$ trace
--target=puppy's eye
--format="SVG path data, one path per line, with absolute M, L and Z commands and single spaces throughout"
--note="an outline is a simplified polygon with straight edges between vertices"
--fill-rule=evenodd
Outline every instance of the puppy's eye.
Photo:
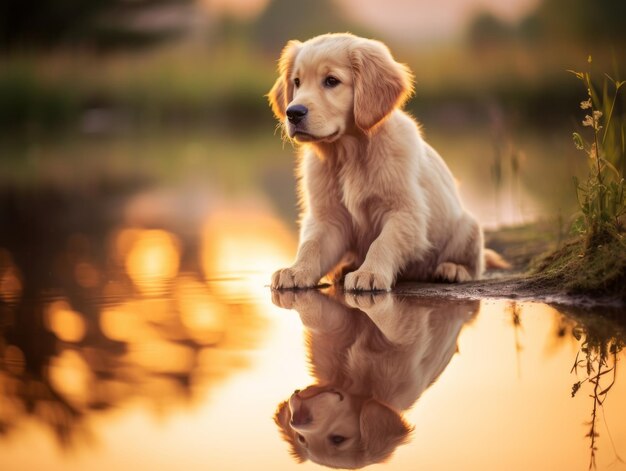
M 324 82 L 324 86 L 328 88 L 333 88 L 340 84 L 341 83 L 338 78 L 331 76 L 329 76 L 325 78 Z
M 339 445 L 344 442 L 347 438 L 343 436 L 339 435 L 331 435 L 330 434 L 329 439 L 334 445 Z
M 294 80 L 294 84 L 297 89 L 300 85 L 300 80 L 299 78 L 295 78 Z
M 296 434 L 297 439 L 300 443 L 304 444 L 306 443 L 306 439 L 300 434 Z

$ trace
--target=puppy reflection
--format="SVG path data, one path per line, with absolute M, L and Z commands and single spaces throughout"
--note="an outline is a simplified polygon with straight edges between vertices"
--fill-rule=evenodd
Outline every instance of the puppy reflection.
M 336 468 L 358 468 L 386 460 L 399 445 L 406 442 L 413 428 L 402 415 L 439 376 L 455 353 L 457 337 L 463 324 L 477 312 L 479 305 L 477 301 L 454 302 L 395 296 L 389 293 L 373 294 L 347 294 L 331 291 L 325 294 L 316 290 L 301 291 L 273 291 L 274 303 L 284 308 L 297 310 L 306 329 L 306 338 L 312 372 L 316 383 L 293 393 L 290 398 L 279 405 L 274 418 L 296 459 L 301 462 L 310 459 L 316 463 Z

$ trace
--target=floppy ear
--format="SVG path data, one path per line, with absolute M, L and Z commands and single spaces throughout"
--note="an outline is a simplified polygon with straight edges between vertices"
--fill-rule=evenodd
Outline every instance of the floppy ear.
M 288 104 L 292 99 L 293 93 L 293 84 L 290 79 L 294 61 L 301 44 L 301 41 L 293 40 L 288 42 L 282 51 L 278 64 L 278 68 L 279 76 L 274 85 L 267 96 L 274 114 L 279 120 L 285 119 L 285 111 Z
M 385 118 L 394 108 L 402 106 L 413 92 L 413 77 L 408 67 L 395 61 L 387 47 L 382 42 L 371 40 L 362 40 L 350 50 L 350 59 L 353 71 L 354 83 L 354 115 L 357 126 L 364 131 L 368 131 Z
M 360 428 L 362 444 L 366 453 L 373 463 L 381 462 L 388 458 L 399 445 L 405 443 L 413 428 L 405 422 L 398 412 L 374 399 L 369 399 L 363 406 L 360 418 Z
M 289 423 L 291 419 L 291 415 L 288 404 L 288 401 L 283 401 L 278 406 L 274 415 L 274 421 L 279 428 L 282 437 L 290 446 L 290 454 L 297 462 L 301 463 L 307 460 L 307 458 L 300 446 L 296 441 L 294 436 L 295 434 Z

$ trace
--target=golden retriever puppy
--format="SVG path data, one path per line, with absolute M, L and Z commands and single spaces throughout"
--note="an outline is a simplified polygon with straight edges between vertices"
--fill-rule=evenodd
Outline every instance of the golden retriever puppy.
M 412 75 L 407 67 L 395 61 L 386 46 L 380 42 L 347 34 L 326 34 L 303 42 L 291 41 L 285 46 L 279 61 L 279 77 L 268 95 L 274 114 L 282 122 L 287 135 L 301 145 L 298 169 L 300 198 L 303 208 L 299 247 L 294 264 L 273 274 L 272 288 L 299 288 L 315 286 L 323 276 L 333 272 L 336 278 L 345 273 L 345 290 L 390 290 L 396 280 L 442 280 L 450 282 L 462 282 L 478 278 L 484 268 L 483 235 L 479 224 L 462 206 L 454 180 L 448 168 L 436 151 L 423 140 L 417 122 L 400 108 L 412 93 Z
M 387 460 L 399 445 L 407 441 L 412 429 L 402 415 L 440 375 L 456 351 L 456 341 L 461 328 L 478 310 L 479 301 L 454 302 L 410 297 L 399 297 L 386 293 L 374 295 L 331 293 L 327 295 L 315 290 L 298 291 L 274 290 L 273 299 L 278 306 L 297 310 L 305 327 L 309 359 L 315 383 L 302 390 L 297 390 L 276 409 L 275 420 L 296 459 L 301 462 L 309 459 L 319 464 L 339 468 L 358 468 Z

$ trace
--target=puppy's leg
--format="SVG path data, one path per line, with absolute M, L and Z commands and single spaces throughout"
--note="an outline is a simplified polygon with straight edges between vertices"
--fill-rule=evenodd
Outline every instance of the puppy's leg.
M 467 282 L 478 278 L 484 269 L 483 252 L 483 235 L 482 230 L 479 225 L 471 216 L 467 214 L 459 221 L 450 240 L 442 252 L 439 263 L 435 270 L 433 277 L 438 280 L 449 282 Z
M 346 290 L 368 291 L 375 290 L 390 290 L 400 269 L 410 261 L 420 260 L 430 247 L 426 234 L 425 224 L 418 220 L 415 215 L 407 212 L 396 212 L 387 219 L 380 234 L 370 246 L 364 262 L 358 270 L 346 276 L 344 286 Z
M 273 274 L 271 288 L 278 289 L 302 288 L 316 286 L 320 279 L 339 262 L 346 251 L 347 245 L 347 237 L 341 230 L 340 226 L 311 220 L 310 219 L 304 222 L 299 246 L 295 262 L 291 267 L 279 270 Z

